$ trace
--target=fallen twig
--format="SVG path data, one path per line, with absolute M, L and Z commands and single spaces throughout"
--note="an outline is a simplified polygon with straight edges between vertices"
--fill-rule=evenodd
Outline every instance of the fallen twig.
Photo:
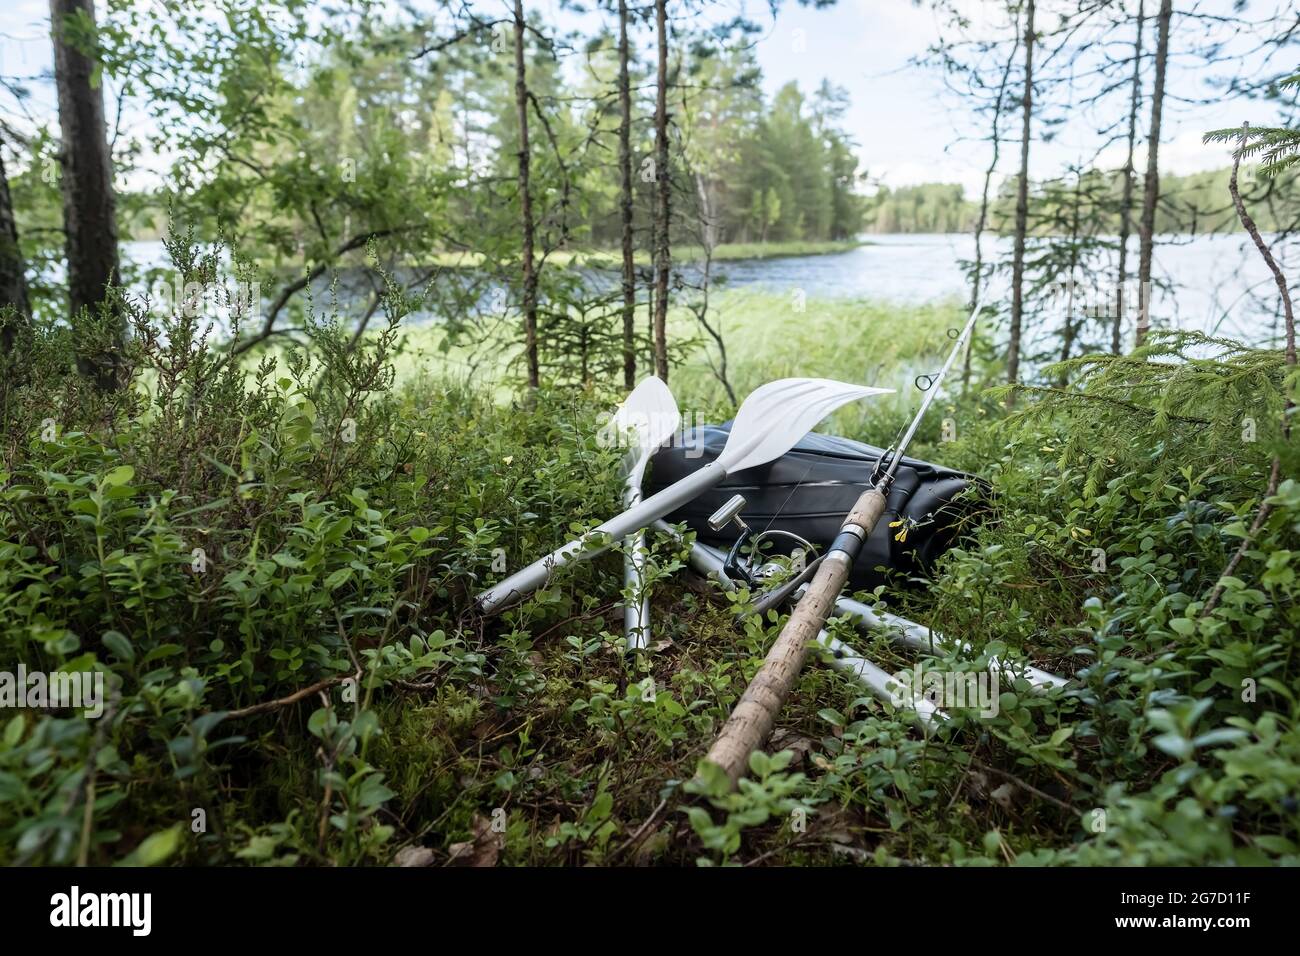
M 348 679 L 351 675 L 341 675 L 328 678 L 301 689 L 285 697 L 252 705 L 248 707 L 230 711 L 226 715 L 227 719 L 241 718 L 271 711 L 296 703 L 314 694 L 339 684 Z
M 654 810 L 626 842 L 616 849 L 609 858 L 609 863 L 613 861 L 636 847 L 644 838 L 649 829 L 667 805 L 667 799 L 665 796 Z
M 1004 779 L 1032 794 L 1074 815 L 1081 815 L 1081 811 L 1076 807 L 1058 798 L 1052 796 L 1032 786 L 1013 774 L 998 768 L 972 757 L 971 764 L 976 766 L 982 771 L 991 773 Z

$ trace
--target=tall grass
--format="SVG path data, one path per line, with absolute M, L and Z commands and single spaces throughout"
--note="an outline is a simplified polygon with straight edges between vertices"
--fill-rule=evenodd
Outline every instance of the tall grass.
M 836 413 L 822 428 L 885 444 L 917 403 L 916 374 L 936 370 L 950 344 L 946 331 L 961 321 L 957 303 L 907 305 L 858 299 L 811 299 L 800 309 L 789 296 L 767 290 L 731 289 L 713 295 L 707 319 L 722 334 L 727 354 L 727 377 L 739 401 L 757 386 L 784 377 L 824 377 L 897 389 L 894 394 L 855 404 Z M 476 345 L 447 344 L 444 328 L 430 323 L 406 328 L 394 364 L 399 382 L 427 376 L 474 386 L 506 402 L 517 392 L 519 348 L 515 323 L 507 323 Z M 719 363 L 718 348 L 684 306 L 670 310 L 670 339 L 694 342 L 683 360 L 670 369 L 670 382 L 682 408 L 716 420 L 735 413 L 713 368 Z M 639 357 L 639 376 L 651 371 L 647 356 Z
M 727 351 L 729 379 L 738 399 L 766 382 L 785 377 L 821 377 L 896 389 L 894 394 L 851 405 L 832 416 L 822 428 L 885 444 L 916 403 L 917 393 L 913 383 L 917 373 L 936 370 L 951 343 L 944 332 L 960 321 L 956 303 L 905 305 L 859 299 L 812 299 L 801 308 L 789 297 L 771 292 L 733 289 L 715 296 L 707 320 L 722 333 Z M 719 361 L 717 346 L 705 339 L 682 366 L 672 369 L 672 387 L 684 406 L 718 409 L 723 390 L 712 368 Z M 694 318 L 682 310 L 674 311 L 672 332 L 682 337 L 702 334 Z

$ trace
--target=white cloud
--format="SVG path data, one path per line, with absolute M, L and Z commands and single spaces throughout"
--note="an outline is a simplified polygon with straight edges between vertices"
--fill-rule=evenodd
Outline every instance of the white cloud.
M 915 66 L 909 61 L 943 38 L 946 24 L 930 4 L 915 5 L 907 0 L 844 0 L 837 6 L 819 11 L 786 6 L 771 37 L 757 46 L 770 91 L 793 79 L 808 89 L 826 78 L 848 90 L 852 101 L 843 125 L 859 145 L 859 156 L 869 173 L 893 186 L 925 181 L 960 182 L 969 194 L 980 187 L 989 153 L 981 118 L 970 113 L 969 106 L 945 91 L 938 68 Z M 1196 57 L 1174 56 L 1170 62 L 1161 157 L 1161 170 L 1181 174 L 1222 167 L 1230 161 L 1229 150 L 1201 143 L 1203 132 L 1251 118 L 1255 123 L 1272 122 L 1267 105 L 1218 97 L 1210 73 Z M 1049 142 L 1042 140 L 1042 118 L 1037 116 L 1031 156 L 1031 176 L 1055 176 L 1072 164 L 1091 161 L 1099 139 L 1093 124 L 1109 123 L 1122 116 L 1124 93 L 1122 86 L 1110 102 L 1094 108 L 1072 109 L 1067 101 L 1056 105 L 1070 120 Z M 1006 38 L 1012 28 L 1003 5 L 981 0 L 956 0 L 957 9 L 972 22 L 966 35 L 981 38 Z M 1007 117 L 1000 180 L 1014 168 L 1019 140 L 1018 117 Z M 1097 162 L 1115 169 L 1124 163 L 1125 144 L 1121 140 L 1105 148 Z M 1197 24 L 1184 20 L 1176 25 L 1173 47 L 1176 54 Z M 800 57 L 791 53 L 789 39 L 793 29 L 802 29 L 808 51 Z M 1203 13 L 1229 12 L 1230 0 L 1208 0 Z M 1140 129 L 1136 163 L 1145 164 L 1145 133 Z M 1248 73 L 1255 65 L 1244 47 L 1240 69 Z M 1057 87 L 1054 97 L 1066 101 L 1068 87 Z M 1073 95 L 1085 96 L 1082 80 Z M 1147 103 L 1140 116 L 1145 126 Z

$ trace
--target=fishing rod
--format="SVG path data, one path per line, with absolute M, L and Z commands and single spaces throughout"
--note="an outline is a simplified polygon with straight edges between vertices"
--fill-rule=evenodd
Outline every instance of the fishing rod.
M 828 551 L 782 588 L 781 599 L 807 582 L 806 589 L 761 667 L 742 696 L 704 760 L 722 770 L 733 789 L 748 766 L 749 755 L 769 737 L 779 711 L 804 666 L 810 644 L 818 638 L 847 581 L 850 572 L 867 538 L 876 528 L 887 507 L 887 499 L 901 460 L 956 358 L 971 335 L 982 306 L 978 301 L 938 373 L 928 376 L 921 405 L 900 440 L 884 452 L 873 470 L 869 486 L 856 501 Z

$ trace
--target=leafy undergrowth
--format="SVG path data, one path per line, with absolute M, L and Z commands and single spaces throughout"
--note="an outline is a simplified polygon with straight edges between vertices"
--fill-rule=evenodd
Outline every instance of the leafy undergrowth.
M 630 655 L 622 645 L 618 554 L 567 569 L 527 604 L 487 622 L 470 612 L 475 591 L 618 510 L 617 452 L 596 440 L 611 394 L 546 393 L 502 407 L 471 391 L 430 381 L 391 382 L 396 315 L 388 331 L 353 350 L 341 326 L 317 325 L 311 362 L 291 351 L 286 372 L 231 365 L 181 321 L 153 339 L 138 329 L 135 376 L 150 386 L 108 401 L 70 371 L 69 333 L 38 331 L 4 368 L 5 433 L 0 473 L 0 639 L 4 660 L 35 670 L 105 674 L 105 714 L 94 720 L 66 710 L 6 709 L 0 736 L 0 863 L 379 864 L 1167 864 L 1296 862 L 1300 749 L 1296 720 L 1300 484 L 1284 480 L 1262 529 L 1211 614 L 1203 605 L 1255 512 L 1274 450 L 1294 475 L 1297 455 L 1280 444 L 1281 356 L 1222 347 L 1214 360 L 1185 358 L 1183 340 L 1158 340 L 1147 357 L 1077 363 L 1078 390 L 1021 398 L 1011 415 L 990 395 L 948 406 L 959 438 L 916 450 L 991 478 L 995 509 L 920 587 L 862 596 L 970 643 L 942 666 L 982 673 L 992 657 L 1027 660 L 1077 679 L 1073 689 L 1036 697 L 1023 679 L 1003 679 L 995 717 L 965 708 L 930 736 L 835 669 L 808 666 L 768 749 L 734 796 L 687 784 L 780 622 L 732 624 L 734 600 L 684 570 L 681 554 L 656 538 L 652 651 Z M 862 634 L 840 621 L 832 629 L 892 674 L 917 660 L 883 634 Z

